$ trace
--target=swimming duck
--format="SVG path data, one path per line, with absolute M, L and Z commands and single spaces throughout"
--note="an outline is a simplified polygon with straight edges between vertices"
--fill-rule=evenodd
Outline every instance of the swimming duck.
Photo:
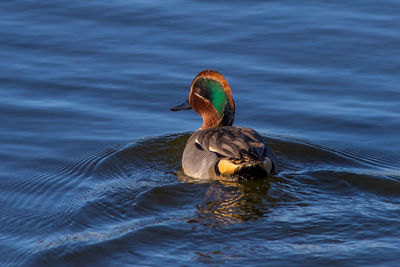
M 200 129 L 193 133 L 187 142 L 183 154 L 182 165 L 185 175 L 200 179 L 209 179 L 236 180 L 251 179 L 269 176 L 276 173 L 277 166 L 275 157 L 273 153 L 264 142 L 262 137 L 255 130 L 244 127 L 236 127 L 232 126 L 234 119 L 235 111 L 235 107 L 230 87 L 224 76 L 216 71 L 206 70 L 199 73 L 191 83 L 189 98 L 182 104 L 171 108 L 171 111 L 175 111 L 192 109 L 203 117 L 203 123 Z

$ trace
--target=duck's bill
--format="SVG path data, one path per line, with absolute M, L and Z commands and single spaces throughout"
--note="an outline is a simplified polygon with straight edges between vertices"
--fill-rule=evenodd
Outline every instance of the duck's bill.
M 185 102 L 179 105 L 171 107 L 170 110 L 173 111 L 188 110 L 192 108 L 188 100 L 185 101 Z

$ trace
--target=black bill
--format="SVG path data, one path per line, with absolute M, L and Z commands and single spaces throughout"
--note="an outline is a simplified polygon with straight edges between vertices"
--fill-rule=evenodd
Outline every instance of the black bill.
M 185 101 L 185 102 L 179 105 L 171 107 L 170 110 L 173 111 L 188 110 L 192 108 L 188 100 Z

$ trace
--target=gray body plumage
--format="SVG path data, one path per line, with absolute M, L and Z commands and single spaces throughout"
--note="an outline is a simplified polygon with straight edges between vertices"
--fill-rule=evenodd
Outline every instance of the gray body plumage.
M 252 162 L 264 162 L 268 160 L 270 168 L 266 170 L 267 176 L 276 172 L 276 160 L 272 152 L 267 146 L 260 135 L 255 131 L 249 128 L 243 127 L 224 126 L 224 127 L 209 128 L 204 130 L 197 130 L 188 140 L 183 154 L 182 163 L 183 169 L 186 175 L 196 178 L 207 179 L 217 179 L 219 175 L 217 165 L 219 160 L 224 159 L 230 160 L 238 164 Z

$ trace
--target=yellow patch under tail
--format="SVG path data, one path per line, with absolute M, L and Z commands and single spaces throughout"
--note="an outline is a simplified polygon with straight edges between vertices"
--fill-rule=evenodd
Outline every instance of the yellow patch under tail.
M 226 177 L 238 175 L 242 177 L 247 177 L 245 176 L 254 177 L 260 177 L 271 174 L 272 168 L 272 164 L 271 159 L 267 158 L 263 161 L 243 162 L 235 164 L 234 161 L 226 159 L 222 159 L 219 161 L 217 166 L 221 176 Z
M 224 176 L 228 175 L 232 175 L 238 170 L 239 166 L 239 165 L 236 164 L 229 160 L 223 159 L 221 159 L 218 163 L 218 169 L 221 175 L 225 175 Z

